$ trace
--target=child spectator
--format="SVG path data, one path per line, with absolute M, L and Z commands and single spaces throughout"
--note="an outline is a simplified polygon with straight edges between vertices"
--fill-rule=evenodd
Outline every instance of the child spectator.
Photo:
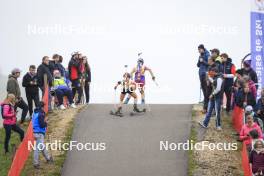
M 24 137 L 24 132 L 16 123 L 16 114 L 14 106 L 15 104 L 16 98 L 14 94 L 8 94 L 6 99 L 5 99 L 1 105 L 1 114 L 3 119 L 3 124 L 5 131 L 5 144 L 4 142 L 5 153 L 7 153 L 9 152 L 9 148 L 8 148 L 12 130 L 20 134 L 20 140 L 22 141 Z
M 28 112 L 28 106 L 25 102 L 21 96 L 21 92 L 20 87 L 17 80 L 20 76 L 21 70 L 17 68 L 14 68 L 9 76 L 9 78 L 7 84 L 7 93 L 10 94 L 14 94 L 16 98 L 15 105 L 15 112 L 18 106 L 21 110 L 22 108 L 21 120 L 21 124 L 25 122 L 26 116 Z
M 39 103 L 39 90 L 37 82 L 36 67 L 35 65 L 30 65 L 29 70 L 29 72 L 24 75 L 22 85 L 25 89 L 27 100 L 29 109 L 29 113 L 31 117 L 33 113 L 33 100 L 35 104 L 35 108 Z
M 57 70 L 54 71 L 54 76 L 53 87 L 55 91 L 56 96 L 58 100 L 58 107 L 63 110 L 66 109 L 64 105 L 63 104 L 63 99 L 65 95 L 67 97 L 71 107 L 73 108 L 77 108 L 76 107 L 73 102 L 73 99 L 72 92 L 67 83 L 67 80 L 63 77 L 61 75 L 59 71 Z
M 243 125 L 240 132 L 240 140 L 245 142 L 246 145 L 249 152 L 251 150 L 251 146 L 252 138 L 251 138 L 249 133 L 251 132 L 249 131 L 255 130 L 253 129 L 257 130 L 259 137 L 260 140 L 263 137 L 261 129 L 258 125 L 258 124 L 254 122 L 253 116 L 252 113 L 247 113 L 246 115 L 245 113 L 246 119 L 246 124 Z
M 46 147 L 43 148 L 41 147 L 44 146 L 44 140 L 46 132 L 47 124 L 47 116 L 45 115 L 44 108 L 44 102 L 41 101 L 38 106 L 39 107 L 35 108 L 34 113 L 32 117 L 32 121 L 34 137 L 36 141 L 36 147 L 34 151 L 34 160 L 33 162 L 34 168 L 38 169 L 40 168 L 39 159 L 39 151 L 42 149 L 44 150 L 41 151 L 43 155 L 48 163 L 52 163 L 53 162 L 53 158 L 49 155 L 46 149 Z

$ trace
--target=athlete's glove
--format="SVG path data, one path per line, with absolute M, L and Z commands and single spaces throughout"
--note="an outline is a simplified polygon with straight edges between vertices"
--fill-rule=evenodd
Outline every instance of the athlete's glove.
M 155 81 L 155 76 L 154 77 L 153 75 L 152 80 Z

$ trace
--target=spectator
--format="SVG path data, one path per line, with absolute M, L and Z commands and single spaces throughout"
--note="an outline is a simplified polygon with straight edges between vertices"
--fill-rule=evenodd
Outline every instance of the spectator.
M 51 62 L 51 65 L 54 65 L 52 66 L 54 70 L 52 71 L 57 70 L 59 70 L 61 74 L 62 77 L 65 77 L 65 69 L 63 65 L 61 64 L 63 60 L 63 57 L 57 54 L 54 54 L 52 58 L 54 60 Z
M 204 46 L 205 45 L 201 44 L 198 47 L 198 51 L 200 55 L 199 56 L 197 65 L 199 68 L 199 73 L 200 83 L 204 98 L 204 107 L 203 111 L 206 112 L 207 108 L 207 104 L 208 100 L 206 100 L 207 95 L 206 90 L 207 86 L 206 79 L 206 73 L 208 69 L 208 59 L 210 55 L 208 51 Z
M 240 69 L 239 68 L 236 72 L 236 80 L 234 81 L 233 90 L 233 99 L 232 106 L 234 109 L 235 103 L 237 101 L 236 98 L 238 97 L 238 93 L 243 89 L 244 81 L 242 75 L 242 70 Z
M 31 117 L 33 113 L 33 100 L 35 104 L 35 108 L 37 106 L 40 100 L 39 99 L 39 90 L 37 82 L 36 66 L 34 65 L 30 65 L 28 73 L 24 75 L 22 85 L 25 89 L 27 100 L 29 109 L 29 113 Z
M 246 106 L 244 112 L 245 110 L 245 114 L 249 113 L 252 114 L 254 121 L 255 122 L 259 125 L 262 131 L 263 131 L 263 122 L 257 115 L 253 110 L 253 107 L 251 105 L 247 105 L 249 106 Z M 246 123 L 246 117 L 244 114 L 244 123 Z
M 87 58 L 88 57 L 84 56 L 82 61 L 81 68 L 82 75 L 83 81 L 82 81 L 84 84 L 84 89 L 86 100 L 86 104 L 89 104 L 90 98 L 90 89 L 91 77 L 91 73 L 90 64 L 89 66 Z
M 241 108 L 245 108 L 247 105 L 251 105 L 254 109 L 255 108 L 256 102 L 256 101 L 253 94 L 250 92 L 249 85 L 248 83 L 244 83 L 243 88 L 243 90 L 238 91 L 238 92 L 235 99 L 236 99 L 236 100 L 235 104 L 239 107 Z
M 58 100 L 58 105 L 62 110 L 66 109 L 64 105 L 63 104 L 63 99 L 65 95 L 67 97 L 71 107 L 73 108 L 77 108 L 76 107 L 73 102 L 72 92 L 68 85 L 67 84 L 65 78 L 60 76 L 62 75 L 60 73 L 58 70 L 55 70 L 54 73 L 54 79 L 53 84 L 55 91 L 56 96 Z
M 254 148 L 254 146 L 257 141 L 260 140 L 263 142 L 263 139 L 259 137 L 259 134 L 257 130 L 255 129 L 254 129 L 249 132 L 249 136 L 250 136 L 252 140 L 251 145 L 252 143 L 251 147 L 252 149 L 251 152 Z
M 206 79 L 207 84 L 206 89 L 206 94 L 204 100 L 203 111 L 201 111 L 205 114 L 207 111 L 208 107 L 209 97 L 212 93 L 213 88 L 209 78 L 210 77 L 209 73 L 211 72 L 211 69 L 215 67 L 215 63 L 213 58 L 211 57 L 209 57 L 208 62 L 208 71 Z
M 82 94 L 82 88 L 80 82 L 81 77 L 80 66 L 80 61 L 83 55 L 77 52 L 73 54 L 68 66 L 70 80 L 72 83 L 72 88 L 73 98 L 74 98 L 76 94 L 76 90 L 78 93 L 78 98 L 76 102 L 76 104 L 79 104 L 81 102 Z
M 33 131 L 34 137 L 36 141 L 36 147 L 34 150 L 34 158 L 33 162 L 34 168 L 38 169 L 40 168 L 39 159 L 39 152 L 42 148 L 42 153 L 48 163 L 52 163 L 53 162 L 53 158 L 49 155 L 46 149 L 46 147 L 41 147 L 44 146 L 44 140 L 46 132 L 47 124 L 47 116 L 45 115 L 44 108 L 44 103 L 42 102 L 41 101 L 34 111 L 34 113 L 32 119 Z
M 217 68 L 219 73 L 223 73 L 223 71 L 222 60 L 220 56 L 220 52 L 219 49 L 215 49 L 217 48 L 210 50 L 211 52 L 211 57 L 215 60 L 215 64 Z
M 40 64 L 37 70 L 38 85 L 42 92 L 42 96 L 44 96 L 45 91 L 44 84 L 44 75 L 47 75 L 47 82 L 49 86 L 49 100 L 48 104 L 49 110 L 50 111 L 52 110 L 51 105 L 51 100 L 52 98 L 50 92 L 50 87 L 52 86 L 53 78 L 51 72 L 52 74 L 51 70 L 51 66 L 49 64 L 49 58 L 48 56 L 44 56 L 42 59 L 42 64 Z
M 243 125 L 240 132 L 240 140 L 244 142 L 246 145 L 249 152 L 251 150 L 251 146 L 252 138 L 251 138 L 249 133 L 251 132 L 249 131 L 255 130 L 253 129 L 257 130 L 259 137 L 260 140 L 263 137 L 261 129 L 258 125 L 258 124 L 254 122 L 253 116 L 252 113 L 247 113 L 246 115 L 245 113 L 246 119 L 246 124 Z
M 231 108 L 231 101 L 232 91 L 232 87 L 234 83 L 234 77 L 236 73 L 236 69 L 234 63 L 233 65 L 232 60 L 226 53 L 222 53 L 224 54 L 221 54 L 222 62 L 223 73 L 224 81 L 224 92 L 226 96 L 227 101 L 226 104 L 226 112 L 230 112 Z
M 248 75 L 253 82 L 255 83 L 256 89 L 258 89 L 258 78 L 256 72 L 251 68 L 251 64 L 250 61 L 245 61 L 244 60 L 243 65 L 242 74 L 243 72 L 242 76 Z
M 252 172 L 255 176 L 259 175 L 263 175 L 264 169 L 264 146 L 263 142 L 264 141 L 258 140 L 255 142 L 254 149 L 251 151 L 249 159 L 251 170 L 252 168 Z
M 216 126 L 217 130 L 222 130 L 221 125 L 221 103 L 223 95 L 223 79 L 218 70 L 216 67 L 212 68 L 209 75 L 213 76 L 209 78 L 213 88 L 212 94 L 209 97 L 208 111 L 205 117 L 204 121 L 199 123 L 202 127 L 207 128 L 210 121 L 210 119 L 212 115 L 213 109 L 215 109 L 216 115 Z
M 8 94 L 6 99 L 5 99 L 1 105 L 1 111 L 3 119 L 3 124 L 5 131 L 5 144 L 4 142 L 5 153 L 8 153 L 9 151 L 9 143 L 11 135 L 11 132 L 12 130 L 16 132 L 20 135 L 20 140 L 22 141 L 24 137 L 24 132 L 16 123 L 16 114 L 14 106 L 15 106 L 16 96 L 13 94 Z
M 257 104 L 255 109 L 258 117 L 264 122 L 264 90 L 262 90 L 261 93 L 261 97 L 258 99 Z
M 257 92 L 255 84 L 250 78 L 248 75 L 244 75 L 243 78 L 246 84 L 247 83 L 248 83 L 250 91 L 253 95 L 256 100 L 257 96 Z
M 7 93 L 10 94 L 14 94 L 16 98 L 15 109 L 16 112 L 17 107 L 21 109 L 22 109 L 21 120 L 21 125 L 25 121 L 27 113 L 28 113 L 28 106 L 25 102 L 21 96 L 21 92 L 20 87 L 17 80 L 20 76 L 21 71 L 17 68 L 15 68 L 14 70 L 13 68 L 11 75 L 10 73 L 9 78 L 7 84 Z

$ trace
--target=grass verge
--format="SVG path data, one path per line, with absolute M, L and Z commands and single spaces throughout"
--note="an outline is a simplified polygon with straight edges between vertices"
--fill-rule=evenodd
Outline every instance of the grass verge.
M 188 176 L 193 176 L 195 170 L 197 166 L 197 165 L 194 159 L 193 160 L 194 156 L 194 150 L 188 150 Z M 195 129 L 193 124 L 194 122 L 193 118 L 194 118 L 196 114 L 195 110 L 192 110 L 191 127 L 190 135 L 189 140 L 194 142 L 195 144 L 197 141 L 197 133 L 196 129 Z

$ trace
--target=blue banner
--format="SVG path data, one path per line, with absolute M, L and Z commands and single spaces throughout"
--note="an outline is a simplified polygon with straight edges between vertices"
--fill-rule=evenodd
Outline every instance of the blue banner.
M 263 51 L 264 41 L 264 13 L 262 12 L 252 11 L 251 14 L 251 62 L 252 68 L 256 71 L 258 78 L 258 87 L 257 96 L 259 99 L 261 92 L 261 90 L 264 86 L 264 49 Z

